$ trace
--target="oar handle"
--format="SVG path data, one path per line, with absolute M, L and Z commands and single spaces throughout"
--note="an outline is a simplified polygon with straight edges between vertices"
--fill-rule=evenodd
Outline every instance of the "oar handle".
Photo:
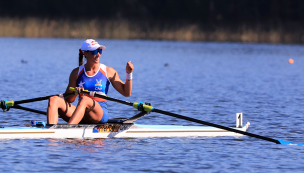
M 74 94 L 77 95 L 81 93 L 85 93 L 85 94 L 90 92 L 87 90 L 83 90 L 80 92 L 77 91 L 76 88 L 72 87 L 69 87 L 69 89 L 71 92 L 72 90 Z

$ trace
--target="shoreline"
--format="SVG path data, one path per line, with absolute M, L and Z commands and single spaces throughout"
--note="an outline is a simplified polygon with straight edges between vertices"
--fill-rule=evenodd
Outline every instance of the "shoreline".
M 289 44 L 304 44 L 304 31 L 302 28 L 301 24 L 289 22 L 284 24 L 276 25 L 268 23 L 248 24 L 208 24 L 192 23 L 183 21 L 175 22 L 142 21 L 120 20 L 106 20 L 98 19 L 86 20 L 82 19 L 75 21 L 67 19 L 59 19 L 55 20 L 49 19 L 27 18 L 22 19 L 16 18 L 0 18 L 0 37 L 14 37 L 37 38 L 84 38 L 107 39 L 118 39 L 122 40 L 131 39 L 139 40 L 143 39 L 148 40 L 186 41 L 228 42 L 255 43 Z

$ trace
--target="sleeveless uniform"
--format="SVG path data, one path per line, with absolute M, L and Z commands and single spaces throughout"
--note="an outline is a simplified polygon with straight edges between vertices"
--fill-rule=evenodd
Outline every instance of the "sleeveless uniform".
M 106 67 L 104 64 L 100 64 L 99 69 L 94 75 L 90 76 L 86 73 L 84 65 L 80 66 L 79 68 L 77 80 L 77 87 L 83 87 L 85 91 L 86 90 L 91 91 L 96 91 L 96 93 L 106 96 L 108 91 L 110 82 L 108 78 L 107 79 Z M 81 97 L 85 95 L 91 98 L 99 103 L 103 110 L 103 116 L 100 122 L 101 123 L 106 123 L 108 120 L 107 100 L 101 98 L 95 97 L 93 97 L 89 95 L 84 94 L 80 94 L 79 97 Z

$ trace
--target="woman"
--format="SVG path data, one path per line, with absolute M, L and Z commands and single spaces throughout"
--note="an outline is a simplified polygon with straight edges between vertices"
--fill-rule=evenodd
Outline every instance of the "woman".
M 68 87 L 75 87 L 79 93 L 82 89 L 92 91 L 96 91 L 97 93 L 107 95 L 110 82 L 116 90 L 121 94 L 127 97 L 131 96 L 132 86 L 132 72 L 134 68 L 130 60 L 126 66 L 126 80 L 125 84 L 120 78 L 116 70 L 112 68 L 99 63 L 100 57 L 103 49 L 105 49 L 105 46 L 100 45 L 95 40 L 87 39 L 82 45 L 79 51 L 79 67 L 75 68 L 70 74 L 69 83 L 66 90 L 66 93 L 71 93 Z M 79 101 L 76 108 L 72 103 L 76 99 L 77 95 L 71 95 L 64 98 L 64 99 L 57 96 L 51 97 L 49 100 L 47 119 L 48 124 L 57 124 L 59 116 L 70 124 L 78 124 L 83 119 L 87 123 L 106 123 L 108 119 L 107 101 L 103 99 L 87 95 L 79 94 Z M 85 56 L 87 63 L 83 65 L 83 56 Z

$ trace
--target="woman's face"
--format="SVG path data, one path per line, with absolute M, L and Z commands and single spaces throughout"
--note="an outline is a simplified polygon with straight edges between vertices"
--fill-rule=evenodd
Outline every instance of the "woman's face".
M 99 63 L 100 57 L 101 55 L 98 51 L 96 55 L 93 55 L 91 51 L 84 51 L 84 54 L 87 60 L 87 62 L 95 63 Z

